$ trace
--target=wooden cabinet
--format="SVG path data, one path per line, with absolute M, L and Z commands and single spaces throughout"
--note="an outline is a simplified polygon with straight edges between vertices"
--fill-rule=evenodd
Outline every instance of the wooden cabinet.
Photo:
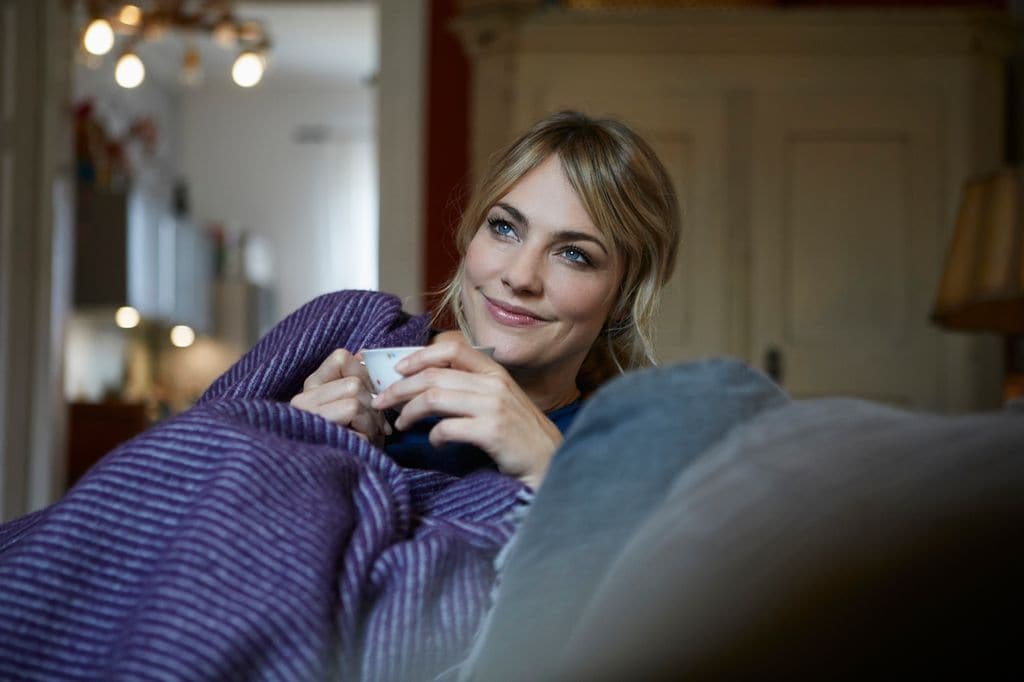
M 77 193 L 74 274 L 74 305 L 84 307 L 91 307 L 129 304 L 129 299 L 128 196 L 127 192 L 82 188 Z
M 144 431 L 151 424 L 145 404 L 139 403 L 109 402 L 99 403 L 71 402 L 68 406 L 68 439 L 65 489 L 72 486 L 97 462 L 114 448 Z
M 658 346 L 665 362 L 731 354 L 761 368 L 770 356 L 793 396 L 851 395 L 913 407 L 954 410 L 984 407 L 999 399 L 999 348 L 991 339 L 944 333 L 927 321 L 964 179 L 1001 163 L 1003 139 L 1003 63 L 1011 44 L 1007 19 L 996 13 L 961 11 L 696 11 L 607 12 L 537 8 L 527 3 L 469 3 L 456 24 L 473 64 L 473 164 L 478 170 L 492 152 L 542 115 L 565 107 L 624 119 L 651 141 L 676 181 L 684 217 L 684 235 L 676 275 L 666 295 Z

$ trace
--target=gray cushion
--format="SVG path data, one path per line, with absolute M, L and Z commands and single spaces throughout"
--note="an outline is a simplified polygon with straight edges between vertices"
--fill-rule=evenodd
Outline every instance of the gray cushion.
M 495 602 L 470 661 L 462 669 L 462 679 L 501 680 L 538 679 L 548 673 L 559 657 L 575 624 L 611 563 L 641 522 L 658 506 L 676 476 L 732 428 L 766 409 L 784 404 L 787 398 L 767 377 L 736 361 L 719 359 L 630 373 L 609 383 L 587 402 L 573 425 L 508 552 Z
M 622 553 L 577 624 L 556 679 L 601 679 L 862 678 L 907 674 L 919 678 L 956 671 L 968 675 L 998 672 L 1020 678 L 1019 644 L 1024 574 L 1024 415 L 1009 412 L 964 416 L 914 414 L 855 400 L 827 399 L 792 403 L 761 415 L 733 432 L 680 476 Z

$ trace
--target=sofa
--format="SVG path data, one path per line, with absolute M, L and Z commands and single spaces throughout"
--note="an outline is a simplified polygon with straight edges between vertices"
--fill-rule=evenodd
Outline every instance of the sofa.
M 985 414 L 941 415 L 907 411 L 856 399 L 789 400 L 767 377 L 735 360 L 717 359 L 628 374 L 608 384 L 589 401 L 571 429 L 516 536 L 500 558 L 500 584 L 469 659 L 458 669 L 461 680 L 790 679 L 862 679 L 949 674 L 1020 679 L 1024 668 L 1018 655 L 1024 598 L 1024 413 L 1019 406 Z

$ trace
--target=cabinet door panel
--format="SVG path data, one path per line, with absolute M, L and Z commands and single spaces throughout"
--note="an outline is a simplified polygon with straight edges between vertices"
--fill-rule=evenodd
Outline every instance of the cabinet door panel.
M 939 403 L 940 336 L 927 319 L 941 261 L 940 186 L 939 108 L 935 97 L 912 93 L 903 95 L 806 95 L 766 96 L 755 98 L 752 171 L 752 349 L 756 356 L 774 349 L 781 353 L 783 381 L 793 396 L 849 394 L 904 405 L 937 407 Z
M 725 197 L 726 101 L 723 95 L 682 93 L 660 88 L 656 91 L 620 89 L 609 83 L 589 85 L 576 79 L 571 86 L 550 86 L 536 90 L 524 100 L 535 104 L 525 116 L 533 121 L 548 113 L 567 108 L 579 109 L 593 116 L 609 116 L 622 120 L 639 132 L 652 146 L 666 167 L 675 186 L 683 215 L 683 234 L 674 275 L 663 296 L 661 313 L 655 341 L 658 357 L 664 363 L 736 351 L 727 306 L 729 288 L 725 231 L 727 202 Z

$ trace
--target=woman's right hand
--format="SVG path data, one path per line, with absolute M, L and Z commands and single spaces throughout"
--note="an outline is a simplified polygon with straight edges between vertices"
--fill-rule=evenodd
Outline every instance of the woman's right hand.
M 354 355 L 345 349 L 337 349 L 330 354 L 312 375 L 305 380 L 302 392 L 293 397 L 290 402 L 292 406 L 318 415 L 336 424 L 347 427 L 379 447 L 392 430 L 381 411 L 372 408 L 370 404 L 372 399 L 370 378 L 358 354 Z

